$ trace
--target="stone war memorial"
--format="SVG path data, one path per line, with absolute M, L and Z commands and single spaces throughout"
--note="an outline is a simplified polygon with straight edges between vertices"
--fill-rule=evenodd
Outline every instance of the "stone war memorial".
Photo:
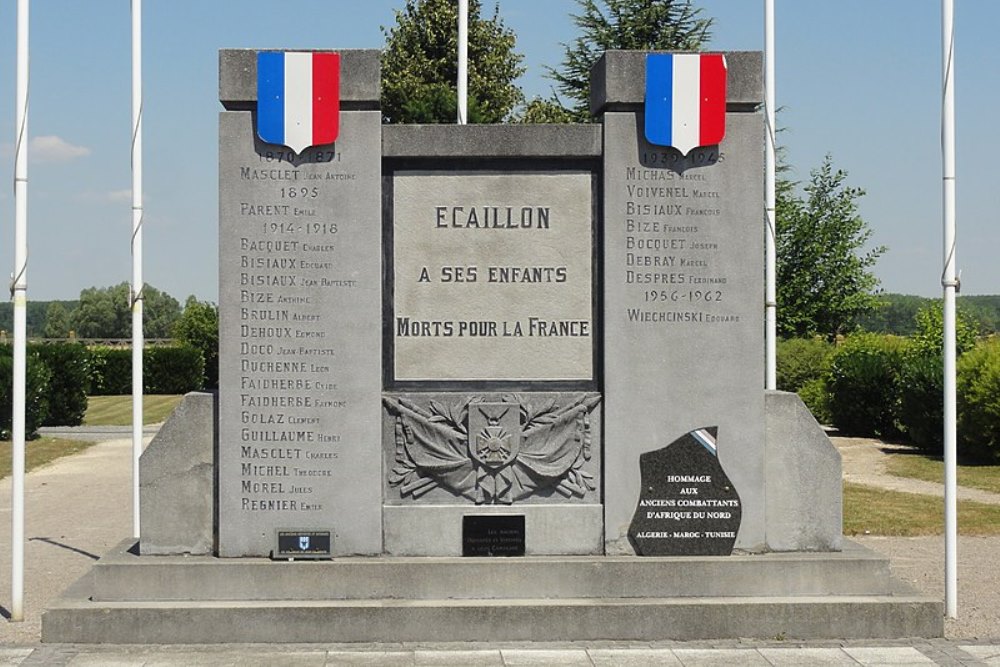
M 378 50 L 220 52 L 219 174 L 220 390 L 187 396 L 141 457 L 141 534 L 104 557 L 43 616 L 43 641 L 85 643 L 544 641 L 698 639 L 736 637 L 843 638 L 942 636 L 942 606 L 889 579 L 888 560 L 841 537 L 841 458 L 796 395 L 764 391 L 764 127 L 760 52 L 693 54 L 607 52 L 592 69 L 591 125 L 382 125 Z

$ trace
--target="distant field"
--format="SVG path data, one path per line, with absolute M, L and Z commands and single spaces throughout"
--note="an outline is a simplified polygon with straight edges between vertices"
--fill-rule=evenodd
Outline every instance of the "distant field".
M 94 426 L 116 426 L 130 425 L 132 421 L 132 396 L 93 396 L 88 398 L 88 409 L 83 421 L 83 425 Z M 143 423 L 147 425 L 162 422 L 168 417 L 182 399 L 182 395 L 149 395 L 143 397 Z

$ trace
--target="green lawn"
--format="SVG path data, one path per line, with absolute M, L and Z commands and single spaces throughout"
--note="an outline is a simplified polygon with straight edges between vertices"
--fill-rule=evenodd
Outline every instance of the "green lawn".
M 844 483 L 844 534 L 848 536 L 869 534 L 874 535 L 901 536 L 934 535 L 943 534 L 943 500 L 937 497 L 884 490 L 850 483 Z M 961 535 L 990 536 L 1000 535 L 1000 506 L 964 501 L 959 501 L 958 506 L 958 528 Z
M 83 424 L 93 426 L 131 425 L 132 396 L 94 396 L 88 398 L 88 408 Z M 25 446 L 26 470 L 28 471 L 51 462 L 61 457 L 75 454 L 89 447 L 95 443 L 51 438 L 40 438 L 27 442 Z M 143 398 L 144 424 L 152 424 L 164 421 L 183 398 L 179 395 L 150 395 Z M 0 479 L 11 475 L 11 455 L 12 445 L 10 441 L 0 441 Z
M 83 421 L 83 425 L 94 426 L 130 425 L 132 421 L 132 396 L 93 396 L 88 398 L 88 409 Z M 148 395 L 143 397 L 143 423 L 147 425 L 162 422 L 166 419 L 182 399 L 182 395 Z
M 916 453 L 910 454 L 892 454 L 887 470 L 892 475 L 934 482 L 944 483 L 943 461 L 937 458 L 923 455 Z M 1000 493 L 1000 465 L 959 465 L 957 469 L 958 479 L 958 484 L 962 486 Z
M 95 444 L 88 442 L 50 438 L 39 438 L 25 443 L 25 459 L 26 471 L 30 471 L 61 457 L 77 453 Z M 12 456 L 12 443 L 8 441 L 0 441 L 0 479 L 11 475 Z

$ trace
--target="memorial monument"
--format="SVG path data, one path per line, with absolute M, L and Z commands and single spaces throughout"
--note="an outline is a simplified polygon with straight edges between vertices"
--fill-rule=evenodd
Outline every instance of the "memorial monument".
M 940 604 L 894 588 L 885 560 L 842 539 L 840 457 L 795 395 L 763 391 L 763 121 L 760 53 L 688 54 L 608 52 L 593 69 L 591 108 L 597 122 L 585 125 L 421 126 L 381 125 L 378 51 L 224 51 L 220 55 L 220 389 L 217 397 L 191 394 L 142 458 L 142 538 L 122 545 L 45 617 L 45 641 L 412 641 L 650 639 L 740 636 L 845 637 L 941 635 Z

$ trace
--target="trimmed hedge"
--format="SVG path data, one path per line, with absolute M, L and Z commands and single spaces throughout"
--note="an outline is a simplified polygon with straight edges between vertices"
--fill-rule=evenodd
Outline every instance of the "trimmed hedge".
M 28 350 L 26 354 L 25 401 L 25 439 L 33 439 L 37 437 L 37 430 L 43 423 L 49 412 L 49 384 L 51 373 L 48 367 L 35 351 Z M 1 344 L 0 349 L 0 439 L 11 439 L 13 404 L 12 388 L 13 384 L 13 347 L 9 344 Z
M 911 348 L 904 356 L 899 374 L 900 388 L 899 420 L 903 430 L 913 444 L 929 453 L 940 454 L 943 450 L 942 440 L 943 430 L 943 360 L 940 351 L 926 352 Z
M 898 423 L 899 395 L 899 370 L 906 344 L 906 339 L 894 336 L 866 333 L 859 333 L 847 337 L 836 349 L 832 357 L 827 383 L 830 396 L 830 409 L 833 425 L 839 430 L 852 435 L 897 438 L 900 434 Z
M 796 392 L 819 423 L 831 424 L 830 400 L 826 387 L 826 379 L 834 349 L 832 344 L 818 337 L 779 340 L 777 344 L 777 389 Z
M 29 349 L 36 354 L 47 366 L 51 375 L 48 389 L 49 411 L 43 423 L 46 426 L 76 426 L 82 424 L 88 403 L 87 397 L 90 390 L 91 366 L 91 354 L 82 343 L 53 343 L 30 344 Z
M 92 357 L 91 395 L 125 395 L 131 393 L 131 380 L 132 352 L 128 347 L 90 346 Z
M 144 376 L 145 392 L 151 394 L 182 394 L 203 388 L 205 362 L 203 353 L 192 346 L 186 345 L 158 346 L 146 348 L 144 355 Z
M 200 351 L 188 345 L 146 346 L 143 356 L 143 370 L 144 392 L 148 394 L 181 394 L 202 389 L 204 379 L 204 357 Z M 132 393 L 132 353 L 130 348 L 122 347 L 95 346 L 90 348 L 93 355 L 92 395 L 126 395 Z
M 1000 460 L 1000 338 L 992 337 L 980 342 L 957 361 L 957 387 L 959 451 L 962 455 L 985 459 Z
M 909 340 L 900 369 L 900 391 L 899 420 L 903 430 L 914 445 L 930 453 L 942 454 L 944 425 L 943 412 L 943 313 L 940 302 L 923 307 L 915 316 L 916 330 Z M 956 351 L 959 357 L 976 344 L 976 321 L 960 308 L 956 313 Z
M 812 338 L 799 338 L 785 339 L 777 341 L 776 356 L 777 366 L 776 370 L 777 388 L 784 391 L 798 392 L 801 388 L 811 381 L 822 378 L 828 370 L 830 361 L 835 348 L 832 344 L 819 337 Z

